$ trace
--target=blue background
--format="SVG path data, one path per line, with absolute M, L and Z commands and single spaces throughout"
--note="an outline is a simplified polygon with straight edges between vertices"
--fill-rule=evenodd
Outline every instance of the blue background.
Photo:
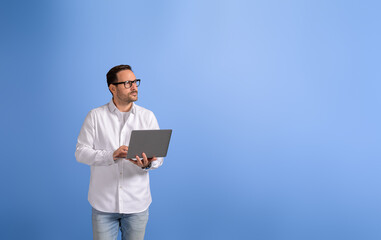
M 173 128 L 173 133 L 169 153 L 162 168 L 151 172 L 151 186 L 153 197 L 145 239 L 235 239 L 294 240 L 381 239 L 380 146 L 381 139 L 380 114 L 381 60 L 380 3 L 375 1 L 150 1 L 2 1 L 0 6 L 1 45 L 1 168 L 0 231 L 1 239 L 92 239 L 91 209 L 87 199 L 90 167 L 76 162 L 74 155 L 76 140 L 87 111 L 109 102 L 111 96 L 107 88 L 105 74 L 112 66 L 129 63 L 142 81 L 137 104 L 153 110 L 162 128 Z

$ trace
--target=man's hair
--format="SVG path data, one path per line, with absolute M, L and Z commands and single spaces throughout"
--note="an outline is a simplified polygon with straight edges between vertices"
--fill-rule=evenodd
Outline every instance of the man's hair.
M 128 65 L 119 65 L 110 69 L 106 75 L 107 81 L 108 86 L 110 86 L 110 84 L 115 83 L 117 79 L 117 73 L 123 70 L 128 70 L 132 71 L 131 67 Z

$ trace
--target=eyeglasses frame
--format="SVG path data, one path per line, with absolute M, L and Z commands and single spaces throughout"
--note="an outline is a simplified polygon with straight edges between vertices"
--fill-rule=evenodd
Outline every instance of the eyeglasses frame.
M 127 89 L 131 88 L 133 83 L 135 83 L 137 87 L 140 85 L 141 79 L 134 79 L 136 80 L 128 81 L 114 83 L 110 83 L 114 85 L 115 85 L 115 86 L 120 84 L 124 84 L 125 88 Z M 127 83 L 130 86 L 128 87 L 127 88 Z

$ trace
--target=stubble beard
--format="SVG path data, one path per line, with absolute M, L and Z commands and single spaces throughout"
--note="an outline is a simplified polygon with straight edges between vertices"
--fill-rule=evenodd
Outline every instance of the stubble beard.
M 116 97 L 120 100 L 118 101 L 125 103 L 123 104 L 128 104 L 134 102 L 138 100 L 138 91 L 130 92 L 126 94 L 122 94 L 124 93 L 118 91 Z M 136 96 L 132 96 L 132 94 L 133 94 L 136 93 Z
M 134 102 L 138 100 L 138 94 L 136 91 L 136 96 L 132 96 L 132 93 L 130 93 L 122 99 L 125 103 L 129 103 Z

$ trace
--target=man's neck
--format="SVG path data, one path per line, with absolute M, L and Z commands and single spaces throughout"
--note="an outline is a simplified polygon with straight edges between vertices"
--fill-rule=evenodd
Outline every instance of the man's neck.
M 120 112 L 126 112 L 130 111 L 133 104 L 132 102 L 126 103 L 121 102 L 117 100 L 114 98 L 112 99 L 115 105 Z

